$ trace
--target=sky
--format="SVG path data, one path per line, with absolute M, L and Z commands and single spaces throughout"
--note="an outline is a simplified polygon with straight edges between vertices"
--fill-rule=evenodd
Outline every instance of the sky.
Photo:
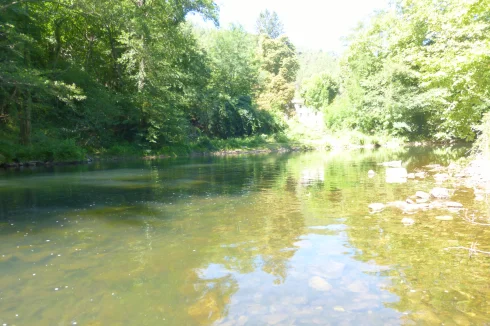
M 314 49 L 342 53 L 345 42 L 342 38 L 348 36 L 361 20 L 365 20 L 376 10 L 386 8 L 389 0 L 302 0 L 298 1 L 284 0 L 215 0 L 220 7 L 220 26 L 225 27 L 232 23 L 243 25 L 248 32 L 255 32 L 255 23 L 260 12 L 266 9 L 276 12 L 283 23 L 287 34 L 298 49 Z M 194 17 L 190 20 L 200 23 L 199 18 Z

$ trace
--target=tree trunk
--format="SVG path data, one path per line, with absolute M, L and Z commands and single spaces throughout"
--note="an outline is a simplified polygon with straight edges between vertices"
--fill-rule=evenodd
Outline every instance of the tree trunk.
M 24 145 L 29 145 L 31 142 L 31 124 L 32 102 L 31 93 L 28 89 L 27 94 L 27 98 L 24 104 L 24 100 L 22 97 L 20 100 L 19 121 L 20 133 L 20 143 Z
M 116 89 L 121 89 L 122 85 L 122 75 L 119 64 L 118 65 L 117 58 L 118 60 L 117 54 L 115 40 L 114 40 L 110 26 L 107 25 L 106 28 L 108 35 L 109 40 L 111 49 L 111 55 L 113 63 L 113 68 L 114 72 L 116 75 Z
M 53 68 L 55 69 L 58 61 L 62 46 L 61 35 L 61 26 L 63 22 L 62 18 L 61 20 L 56 20 L 55 25 L 54 35 L 56 43 L 55 47 L 54 54 Z

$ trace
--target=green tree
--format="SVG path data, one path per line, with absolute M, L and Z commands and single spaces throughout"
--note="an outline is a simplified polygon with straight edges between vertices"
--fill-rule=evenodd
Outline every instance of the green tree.
M 484 114 L 490 109 L 487 90 L 490 81 L 487 67 L 489 63 L 487 54 L 489 43 L 489 0 L 430 2 L 419 0 L 396 1 L 391 10 L 379 13 L 365 26 L 361 26 L 350 39 L 350 47 L 342 59 L 342 95 L 334 102 L 333 109 L 352 113 L 336 115 L 348 121 L 345 125 L 368 132 L 374 131 L 408 135 L 415 138 L 423 136 L 441 139 L 473 139 Z
M 329 74 L 324 73 L 316 75 L 311 78 L 306 80 L 301 90 L 301 97 L 305 100 L 305 104 L 312 107 L 316 109 L 320 109 L 325 108 L 332 103 L 335 98 L 339 92 L 339 83 Z
M 274 110 L 288 114 L 292 108 L 291 102 L 294 96 L 295 90 L 295 85 L 294 83 L 299 66 L 295 48 L 287 36 L 282 36 L 276 39 L 273 39 L 265 35 L 261 35 L 259 42 L 260 76 L 260 91 L 257 101 L 260 107 L 269 110 Z
M 284 34 L 284 27 L 277 14 L 275 11 L 270 11 L 267 9 L 260 13 L 258 18 L 256 22 L 256 32 L 259 34 L 264 34 L 269 36 L 270 38 L 275 39 Z

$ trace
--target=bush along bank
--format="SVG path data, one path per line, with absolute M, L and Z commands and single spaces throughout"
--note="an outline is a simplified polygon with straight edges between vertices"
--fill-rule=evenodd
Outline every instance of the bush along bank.
M 124 143 L 115 145 L 109 148 L 95 150 L 81 147 L 72 140 L 39 144 L 34 144 L 30 146 L 21 146 L 5 141 L 0 141 L 0 168 L 11 168 L 91 163 L 96 160 L 141 159 L 150 159 L 213 155 L 217 156 L 299 151 L 312 151 L 313 147 L 297 141 L 291 140 L 281 133 L 272 136 L 262 135 L 240 138 L 218 139 L 211 139 L 207 137 L 201 137 L 196 141 L 185 144 L 176 144 L 163 147 L 157 150 L 145 149 L 136 144 Z

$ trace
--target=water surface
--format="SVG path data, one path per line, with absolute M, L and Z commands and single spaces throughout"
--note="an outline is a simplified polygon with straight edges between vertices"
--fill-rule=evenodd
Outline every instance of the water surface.
M 490 323 L 490 256 L 470 255 L 464 250 L 444 250 L 449 247 L 478 245 L 478 249 L 490 251 L 490 233 L 488 228 L 472 225 L 463 219 L 464 211 L 423 211 L 408 215 L 394 208 L 373 215 L 368 212 L 369 203 L 403 200 L 419 190 L 428 191 L 435 185 L 432 177 L 399 184 L 387 184 L 379 162 L 401 159 L 411 172 L 429 163 L 448 164 L 450 160 L 466 154 L 466 149 L 424 149 L 418 148 L 341 153 L 314 153 L 124 162 L 0 172 L 0 323 L 10 325 L 212 325 L 369 325 L 434 324 L 457 325 Z M 488 216 L 488 204 L 474 201 L 473 190 L 458 187 L 452 199 L 463 203 L 471 213 Z M 415 219 L 415 225 L 405 227 L 400 221 L 405 217 Z M 449 214 L 455 218 L 451 221 L 438 221 L 435 216 Z M 371 168 L 378 173 L 373 179 L 367 176 Z M 441 186 L 455 188 L 450 182 Z

